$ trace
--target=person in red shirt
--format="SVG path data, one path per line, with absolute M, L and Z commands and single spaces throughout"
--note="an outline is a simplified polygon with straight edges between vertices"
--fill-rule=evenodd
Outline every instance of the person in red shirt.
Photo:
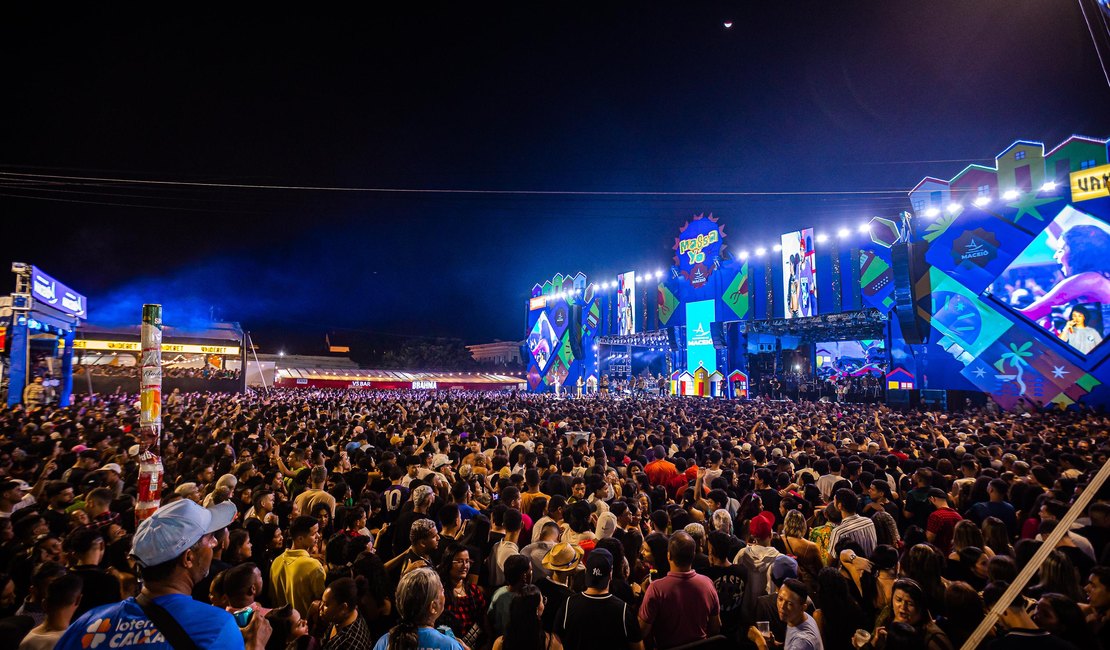
M 653 450 L 654 460 L 644 467 L 644 472 L 647 476 L 649 481 L 652 486 L 663 486 L 669 488 L 679 473 L 675 465 L 666 459 L 666 453 L 663 445 L 656 445 Z
M 935 509 L 927 518 L 926 531 L 927 540 L 935 545 L 946 555 L 950 553 L 952 549 L 954 531 L 955 525 L 963 519 L 956 511 L 949 506 L 947 495 L 939 488 L 934 487 L 929 490 L 929 499 Z
M 695 572 L 691 567 L 698 548 L 692 537 L 684 531 L 680 531 L 671 536 L 668 546 L 670 572 L 665 576 L 652 582 L 647 590 L 639 611 L 639 623 L 644 640 L 654 639 L 654 648 L 670 648 L 698 641 L 719 633 L 721 626 L 719 598 L 712 580 Z

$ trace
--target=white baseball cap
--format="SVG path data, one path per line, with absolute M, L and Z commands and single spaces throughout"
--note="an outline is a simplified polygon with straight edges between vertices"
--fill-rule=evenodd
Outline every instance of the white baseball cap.
M 148 567 L 155 566 L 177 558 L 207 535 L 227 527 L 233 520 L 237 512 L 236 505 L 228 500 L 205 509 L 190 499 L 180 499 L 160 508 L 138 526 L 133 538 L 131 553 L 138 561 L 141 566 Z

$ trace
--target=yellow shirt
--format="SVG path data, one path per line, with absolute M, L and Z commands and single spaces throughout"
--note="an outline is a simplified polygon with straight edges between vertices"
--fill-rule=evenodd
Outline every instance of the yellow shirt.
M 271 576 L 275 608 L 289 604 L 306 615 L 312 602 L 321 599 L 324 591 L 325 569 L 319 561 L 311 557 L 306 550 L 289 549 L 275 559 L 271 568 Z

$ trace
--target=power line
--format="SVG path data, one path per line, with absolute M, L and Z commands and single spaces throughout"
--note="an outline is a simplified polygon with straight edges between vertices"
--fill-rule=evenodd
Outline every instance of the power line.
M 579 190 L 510 190 L 443 188 L 399 188 L 253 184 L 158 180 L 36 174 L 12 172 L 0 172 L 0 176 L 23 178 L 102 182 L 127 184 L 226 189 L 337 192 L 364 193 L 496 195 L 579 196 L 794 196 L 875 195 L 906 194 L 905 189 L 875 190 L 784 191 L 601 191 Z
M 1108 73 L 1107 68 L 1103 60 L 1103 56 L 1092 28 L 1089 20 L 1082 0 L 1077 0 L 1090 35 L 1092 39 L 1092 43 L 1095 49 L 1098 60 L 1108 86 L 1110 88 L 1110 73 Z

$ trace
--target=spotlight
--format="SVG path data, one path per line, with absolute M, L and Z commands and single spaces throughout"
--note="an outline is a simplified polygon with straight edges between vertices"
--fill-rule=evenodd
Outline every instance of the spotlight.
M 782 248 L 781 244 L 777 244 L 773 245 L 772 250 L 775 252 L 779 252 L 783 249 Z
M 1021 194 L 1015 189 L 1010 189 L 1003 194 L 1003 198 L 1007 200 L 1014 200 L 1018 198 Z
M 1045 192 L 1054 191 L 1057 185 L 1054 181 L 1047 181 L 1042 185 L 1041 190 Z
M 962 206 L 959 202 L 951 202 L 947 207 L 948 212 L 954 213 L 960 210 Z
M 987 196 L 979 196 L 974 200 L 974 204 L 979 207 L 987 206 L 990 202 L 990 198 Z
M 741 251 L 739 255 L 740 260 L 745 260 L 749 258 L 749 253 L 746 251 Z
M 824 243 L 828 241 L 828 235 L 822 233 L 822 234 L 817 235 L 816 240 L 819 243 Z
M 934 218 L 940 214 L 940 210 L 935 207 L 929 207 L 925 212 L 925 216 L 930 218 Z
M 767 253 L 766 248 L 762 247 L 760 247 L 756 249 L 755 254 L 758 256 L 763 256 Z
M 842 239 L 848 237 L 850 234 L 850 230 L 847 228 L 840 228 L 837 233 L 838 237 Z
M 865 234 L 870 232 L 870 222 L 865 222 L 860 224 L 857 230 L 860 233 Z
M 661 278 L 663 274 L 661 270 L 657 270 L 654 275 L 655 279 L 659 279 Z

